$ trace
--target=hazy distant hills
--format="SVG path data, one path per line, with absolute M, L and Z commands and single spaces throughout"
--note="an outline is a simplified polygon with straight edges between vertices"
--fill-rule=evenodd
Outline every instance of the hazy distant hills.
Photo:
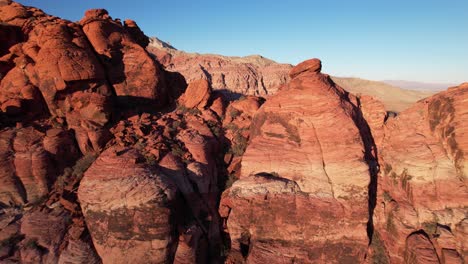
M 418 82 L 414 81 L 396 80 L 383 80 L 382 82 L 389 84 L 393 86 L 399 87 L 403 89 L 415 90 L 424 91 L 441 91 L 446 89 L 450 87 L 458 85 L 454 83 L 434 83 Z
M 373 81 L 357 78 L 332 77 L 333 80 L 348 91 L 354 94 L 364 94 L 372 96 L 383 102 L 387 110 L 390 111 L 400 112 L 406 109 L 417 101 L 436 93 L 436 91 L 421 91 L 405 89 L 382 82 L 377 81 Z
M 166 68 L 166 70 L 180 72 L 189 82 L 198 79 L 209 79 L 212 83 L 213 87 L 243 94 L 250 94 L 262 96 L 269 96 L 275 93 L 279 87 L 289 80 L 288 73 L 292 66 L 288 64 L 281 64 L 258 55 L 238 57 L 209 54 L 189 53 L 175 48 L 170 44 L 154 37 L 152 37 L 148 49 Z M 402 81 L 373 81 L 357 78 L 332 77 L 335 82 L 345 89 L 354 94 L 363 94 L 372 96 L 382 101 L 388 111 L 402 112 L 417 101 L 454 85 L 451 84 L 436 84 Z

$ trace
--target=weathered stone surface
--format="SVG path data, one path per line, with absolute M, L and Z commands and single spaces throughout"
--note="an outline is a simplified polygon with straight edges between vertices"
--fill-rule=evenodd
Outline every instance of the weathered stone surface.
M 402 262 L 405 254 L 409 251 L 423 257 L 418 250 L 406 245 L 414 232 L 419 232 L 425 235 L 430 243 L 434 245 L 438 257 L 442 259 L 442 249 L 462 255 L 465 261 L 467 254 L 466 238 L 468 189 L 466 184 L 467 166 L 466 156 L 468 151 L 468 110 L 466 106 L 468 98 L 468 85 L 464 84 L 447 90 L 418 103 L 387 123 L 385 135 L 380 151 L 381 171 L 379 178 L 379 189 L 378 204 L 374 221 L 387 249 L 391 260 L 395 262 Z
M 327 75 L 320 74 L 320 60 L 310 60 L 291 70 L 291 76 L 296 77 L 274 96 L 270 97 L 257 113 L 251 125 L 250 142 L 242 159 L 241 178 L 230 190 L 223 194 L 222 206 L 229 208 L 220 210 L 230 212 L 227 219 L 227 226 L 231 239 L 234 254 L 242 253 L 247 229 L 249 254 L 243 254 L 247 261 L 271 261 L 275 258 L 281 257 L 292 261 L 295 257 L 304 262 L 313 262 L 323 258 L 330 262 L 362 261 L 367 249 L 368 239 L 366 230 L 369 217 L 368 200 L 368 188 L 377 166 L 372 139 L 368 128 L 362 126 L 364 122 L 359 108 L 348 100 L 348 94 L 342 89 L 334 84 Z M 278 192 L 276 185 L 290 185 L 295 187 L 282 187 L 287 190 Z M 258 177 L 268 177 L 268 183 L 258 183 Z M 316 219 L 316 225 L 312 225 L 302 219 Z M 328 129 L 338 124 L 340 129 L 332 130 Z M 281 243 L 289 245 L 281 249 Z M 328 248 L 336 248 L 336 250 L 324 250 Z M 313 67 L 307 64 L 312 61 Z
M 17 205 L 29 202 L 33 203 L 38 201 L 46 195 L 56 176 L 55 169 L 49 156 L 43 146 L 42 141 L 43 134 L 31 127 L 22 129 L 8 129 L 0 132 L 0 161 L 1 165 L 0 176 L 2 183 L 0 186 L 0 202 L 6 205 Z
M 87 37 L 105 68 L 107 77 L 110 83 L 114 88 L 117 95 L 129 100 L 133 97 L 150 100 L 156 100 L 161 105 L 166 104 L 166 89 L 164 81 L 162 79 L 162 71 L 142 46 L 141 34 L 137 32 L 137 25 L 128 21 L 125 27 L 119 22 L 111 19 L 107 11 L 103 9 L 93 9 L 86 12 L 85 16 L 80 22 Z
M 274 94 L 279 87 L 288 81 L 288 72 L 292 66 L 288 64 L 280 64 L 258 55 L 243 57 L 231 57 L 216 55 L 205 55 L 188 53 L 177 50 L 171 46 L 155 38 L 152 38 L 148 47 L 148 51 L 155 55 L 158 61 L 169 71 L 180 72 L 188 82 L 201 79 L 209 80 L 214 90 L 221 90 L 226 94 L 233 98 L 238 98 L 238 95 L 261 95 Z
M 81 206 L 96 249 L 103 263 L 141 263 L 145 262 L 162 263 L 170 262 L 174 255 L 175 223 L 173 219 L 177 188 L 163 175 L 153 171 L 136 149 L 112 147 L 103 152 L 93 165 L 87 170 L 79 188 L 78 195 Z
M 358 104 L 362 113 L 363 117 L 368 125 L 372 133 L 376 146 L 379 148 L 384 136 L 384 127 L 386 119 L 389 118 L 387 112 L 383 103 L 376 99 L 370 96 L 364 95 L 357 98 Z
M 190 83 L 189 84 L 185 92 L 179 99 L 179 104 L 183 105 L 188 108 L 197 108 L 203 110 L 208 104 L 208 100 L 210 99 L 211 91 L 211 86 L 209 82 L 205 80 L 201 79 L 202 80 L 197 80 Z
M 12 27 L 20 29 L 22 37 L 17 40 L 18 44 L 10 47 L 9 53 L 2 58 L 3 64 L 11 65 L 0 83 L 0 109 L 10 116 L 20 116 L 25 120 L 24 115 L 31 119 L 49 115 L 65 118 L 73 129 L 82 130 L 80 146 L 82 152 L 98 151 L 103 145 L 105 138 L 89 139 L 98 134 L 102 136 L 106 135 L 104 126 L 108 120 L 110 113 L 107 109 L 103 110 L 103 105 L 107 105 L 112 92 L 106 81 L 106 73 L 95 55 L 92 47 L 79 25 L 69 21 L 50 16 L 38 9 L 30 7 L 25 7 L 16 3 L 0 6 L 0 19 Z M 88 145 L 85 141 L 95 141 Z

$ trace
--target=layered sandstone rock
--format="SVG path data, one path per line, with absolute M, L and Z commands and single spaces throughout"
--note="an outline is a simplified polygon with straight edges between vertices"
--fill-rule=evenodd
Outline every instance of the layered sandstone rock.
M 151 38 L 148 50 L 155 55 L 158 61 L 169 71 L 180 72 L 185 78 L 189 82 L 200 79 L 204 79 L 209 81 L 214 89 L 223 91 L 233 98 L 237 98 L 239 94 L 250 95 L 261 95 L 274 94 L 279 87 L 288 81 L 288 73 L 292 66 L 288 64 L 280 64 L 265 58 L 257 55 L 245 57 L 231 57 L 208 54 L 204 55 L 188 53 L 177 50 L 168 44 L 161 41 L 156 38 Z
M 112 20 L 107 11 L 102 9 L 93 9 L 86 12 L 85 16 L 80 22 L 83 30 L 105 68 L 108 80 L 115 90 L 117 96 L 127 99 L 134 97 L 146 100 L 156 100 L 162 107 L 166 102 L 166 89 L 164 81 L 162 79 L 162 71 L 146 51 L 145 48 L 147 44 L 144 39 L 144 35 L 139 29 L 134 21 L 126 21 L 125 27 L 118 21 Z
M 319 60 L 315 59 L 301 63 L 290 71 L 291 82 L 264 104 L 256 114 L 252 123 L 250 143 L 242 159 L 241 179 L 223 194 L 222 204 L 220 209 L 223 217 L 227 217 L 227 225 L 232 245 L 231 258 L 243 257 L 249 262 L 272 261 L 279 258 L 288 261 L 310 262 L 325 261 L 330 263 L 357 262 L 364 260 L 368 242 L 367 223 L 369 219 L 368 196 L 368 188 L 375 173 L 376 163 L 372 139 L 369 129 L 365 127 L 360 110 L 348 100 L 349 94 L 334 84 L 328 76 L 320 73 L 321 64 Z M 341 129 L 329 130 L 338 123 Z
M 101 263 L 101 262 L 95 251 L 86 229 L 80 220 L 72 215 L 73 214 L 59 206 L 51 207 L 37 206 L 39 207 L 28 207 L 27 212 L 20 209 L 3 209 L 0 215 L 0 258 L 3 263 Z
M 173 255 L 174 235 L 175 230 L 174 213 L 177 188 L 162 175 L 152 170 L 136 149 L 128 148 L 119 148 L 113 147 L 103 152 L 97 160 L 86 172 L 81 182 L 78 195 L 81 206 L 96 249 L 104 263 L 126 263 L 130 261 L 140 263 L 145 262 L 164 263 L 170 261 Z
M 445 258 L 455 261 L 446 263 L 461 263 L 467 260 L 466 229 L 468 225 L 466 220 L 468 195 L 468 189 L 466 184 L 467 168 L 466 154 L 468 150 L 468 111 L 467 107 L 468 93 L 467 83 L 447 90 L 418 103 L 388 122 L 380 153 L 382 168 L 379 180 L 379 198 L 375 220 L 377 227 L 376 231 L 384 243 L 390 262 L 425 263 L 437 262 Z
M 185 92 L 179 99 L 179 104 L 180 104 L 188 108 L 197 108 L 202 109 L 206 107 L 210 98 L 211 90 L 212 89 L 210 84 L 208 81 L 201 79 L 202 80 L 197 80 L 190 83 L 189 84 Z
M 143 114 L 139 116 L 134 116 L 120 122 L 112 130 L 116 137 L 115 142 L 110 142 L 117 145 L 138 148 L 143 155 L 146 162 L 153 165 L 153 169 L 156 169 L 175 184 L 181 195 L 182 205 L 175 210 L 176 214 L 180 216 L 181 222 L 170 222 L 177 228 L 179 239 L 174 258 L 177 263 L 203 263 L 220 260 L 220 248 L 221 244 L 220 229 L 220 218 L 217 212 L 220 180 L 222 173 L 221 161 L 222 156 L 221 137 L 221 125 L 209 108 L 204 110 L 180 108 L 173 112 L 162 115 Z M 100 195 L 97 191 L 94 195 Z
M 390 118 L 383 103 L 371 96 L 364 95 L 356 98 L 357 104 L 360 108 L 362 115 L 370 129 L 376 145 L 379 148 L 384 136 L 384 126 L 387 119 Z
M 1 167 L 0 174 L 1 186 L 0 203 L 7 205 L 17 205 L 29 202 L 32 203 L 40 201 L 40 199 L 47 195 L 51 185 L 55 181 L 56 173 L 55 168 L 50 157 L 44 148 L 42 140 L 43 134 L 31 127 L 22 129 L 7 129 L 0 132 L 0 158 Z
M 9 49 L 9 54 L 2 57 L 2 61 L 13 66 L 5 75 L 0 84 L 0 108 L 9 115 L 33 116 L 50 115 L 65 119 L 69 126 L 76 130 L 81 152 L 98 151 L 103 145 L 106 135 L 105 126 L 109 119 L 110 112 L 108 106 L 111 89 L 107 84 L 106 75 L 86 37 L 79 25 L 65 20 L 50 16 L 35 8 L 25 7 L 16 3 L 12 3 L 0 7 L 0 20 L 10 26 L 21 29 L 22 39 Z

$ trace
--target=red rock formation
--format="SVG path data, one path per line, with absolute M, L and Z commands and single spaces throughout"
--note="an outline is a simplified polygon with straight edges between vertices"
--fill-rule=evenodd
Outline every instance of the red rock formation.
M 4 56 L 1 60 L 14 65 L 0 82 L 0 108 L 10 115 L 45 115 L 49 114 L 66 119 L 72 129 L 77 130 L 81 152 L 86 152 L 99 150 L 103 143 L 106 132 L 104 126 L 107 122 L 110 114 L 106 106 L 112 89 L 107 85 L 105 74 L 80 26 L 71 22 L 47 15 L 40 10 L 13 3 L 0 7 L 0 20 L 12 27 L 20 28 L 25 40 L 10 48 L 10 53 Z
M 322 63 L 316 59 L 306 61 L 292 68 L 255 56 L 240 58 L 183 53 L 164 43 L 148 48 L 168 70 L 179 70 L 191 83 L 179 99 L 187 84 L 178 72 L 165 72 L 146 50 L 148 39 L 133 20 L 112 20 L 106 10 L 89 10 L 79 24 L 45 14 L 41 10 L 5 0 L 0 1 L 0 263 L 108 263 L 137 262 L 220 263 L 231 246 L 226 263 L 294 262 L 319 263 L 468 263 L 466 247 L 468 192 L 466 188 L 468 136 L 467 83 L 420 102 L 396 118 L 389 119 L 382 103 L 368 96 L 355 97 L 334 84 L 328 76 L 320 73 Z M 278 94 L 266 99 L 250 96 L 239 98 L 240 94 L 270 95 L 278 90 Z M 158 112 L 162 106 L 173 106 L 180 105 L 171 112 Z M 220 192 L 226 187 L 221 203 L 218 209 Z M 377 179 L 377 153 L 381 169 Z
M 143 99 L 156 100 L 162 107 L 166 102 L 166 89 L 164 81 L 162 79 L 162 71 L 155 62 L 140 44 L 146 44 L 141 39 L 143 34 L 137 30 L 139 30 L 136 24 L 127 20 L 125 28 L 120 22 L 112 20 L 107 11 L 102 9 L 93 9 L 86 12 L 85 16 L 80 22 L 84 32 L 104 66 L 106 70 L 108 80 L 115 90 L 117 96 L 143 98 Z
M 43 146 L 42 141 L 43 134 L 31 127 L 23 129 L 8 129 L 0 132 L 0 153 L 2 169 L 0 171 L 1 189 L 0 202 L 7 205 L 16 205 L 28 202 L 34 203 L 38 201 L 46 195 L 47 195 L 51 184 L 55 180 L 56 174 L 50 158 Z
M 171 209 L 172 214 L 180 215 L 182 223 L 168 218 L 166 223 L 158 222 L 159 230 L 167 230 L 174 234 L 179 234 L 178 246 L 174 239 L 166 238 L 167 251 L 152 252 L 154 260 L 169 260 L 173 258 L 180 263 L 188 263 L 196 261 L 204 263 L 219 259 L 221 242 L 220 231 L 220 219 L 217 211 L 219 192 L 218 186 L 221 172 L 219 162 L 222 151 L 220 139 L 221 125 L 214 114 L 206 104 L 210 96 L 210 91 L 208 88 L 198 100 L 191 100 L 201 109 L 192 109 L 180 107 L 171 113 L 156 115 L 147 114 L 137 115 L 121 121 L 111 130 L 115 137 L 109 144 L 115 145 L 104 152 L 97 161 L 87 172 L 80 186 L 79 195 L 85 218 L 94 240 L 98 239 L 97 250 L 104 262 L 116 260 L 112 252 L 119 250 L 126 252 L 131 249 L 126 247 L 128 240 L 112 244 L 107 241 L 118 239 L 118 234 L 106 239 L 101 239 L 101 234 L 109 232 L 110 225 L 97 225 L 96 212 L 90 208 L 100 201 L 101 207 L 96 210 L 100 212 L 107 211 L 106 203 L 117 204 L 123 203 L 114 196 L 129 197 L 128 190 L 124 188 L 108 190 L 108 185 L 116 186 L 124 177 L 128 182 L 139 181 L 139 177 L 146 177 L 142 171 L 151 172 L 174 183 L 183 201 L 182 205 Z M 111 149 L 132 148 L 134 152 L 141 153 L 140 159 L 110 153 Z M 152 245 L 151 237 L 140 237 L 141 247 L 135 246 L 132 250 L 140 252 L 145 245 Z M 122 169 L 119 162 L 136 159 L 137 163 L 127 166 L 133 174 Z M 140 225 L 137 219 L 131 218 L 129 213 L 124 212 L 119 216 L 126 221 Z M 180 101 L 186 103 L 184 98 L 194 99 L 186 95 L 195 92 L 192 84 Z M 146 187 L 141 185 L 142 191 L 130 191 L 136 195 L 141 193 L 142 197 L 148 197 L 149 193 L 142 193 Z M 93 187 L 97 185 L 105 188 L 109 196 L 103 200 L 102 195 L 104 189 Z M 106 214 L 105 221 L 110 221 L 114 215 Z M 137 259 L 147 259 L 142 255 L 137 255 Z M 205 88 L 210 86 L 203 80 Z M 116 171 L 106 172 L 112 168 Z
M 210 82 L 214 90 L 221 90 L 229 94 L 261 95 L 274 94 L 278 88 L 288 80 L 288 72 L 291 67 L 289 64 L 280 64 L 257 55 L 245 57 L 229 57 L 217 55 L 206 55 L 186 53 L 182 51 L 177 50 L 171 46 L 155 38 L 151 38 L 148 51 L 154 54 L 159 62 L 169 71 L 180 72 L 185 78 L 189 82 L 200 79 L 205 79 Z
M 256 114 L 252 123 L 250 143 L 242 159 L 241 179 L 223 194 L 221 213 L 223 217 L 227 217 L 227 226 L 232 244 L 231 258 L 245 258 L 248 262 L 273 261 L 280 258 L 286 261 L 312 262 L 323 261 L 330 263 L 357 262 L 364 260 L 368 242 L 366 227 L 369 218 L 368 203 L 368 188 L 371 178 L 369 166 L 376 167 L 375 157 L 372 151 L 369 131 L 359 125 L 362 120 L 359 109 L 347 99 L 349 95 L 342 89 L 334 84 L 327 75 L 320 74 L 320 61 L 315 59 L 304 62 L 291 70 L 292 81 L 275 95 L 269 98 Z M 341 129 L 329 130 L 338 123 Z
M 163 263 L 170 261 L 173 253 L 175 225 L 173 218 L 177 189 L 163 175 L 151 170 L 137 150 L 113 147 L 104 151 L 94 164 L 87 170 L 80 184 L 78 195 L 81 206 L 96 249 L 104 263 L 152 262 Z
M 361 110 L 363 117 L 368 125 L 371 131 L 376 145 L 379 147 L 384 136 L 384 125 L 387 117 L 387 112 L 383 103 L 370 96 L 364 95 L 357 98 L 357 103 Z
M 201 79 L 203 80 L 197 80 L 190 83 L 187 88 L 185 92 L 179 99 L 179 104 L 183 105 L 188 108 L 197 108 L 202 109 L 206 107 L 208 103 L 210 97 L 211 89 L 210 83 L 208 81 Z
M 376 231 L 384 242 L 390 261 L 397 263 L 405 261 L 409 263 L 432 263 L 428 260 L 436 261 L 443 258 L 458 259 L 457 262 L 467 261 L 466 230 L 466 208 L 468 201 L 468 190 L 465 179 L 468 174 L 466 156 L 468 149 L 468 109 L 466 105 L 468 98 L 468 85 L 464 84 L 440 93 L 418 103 L 388 122 L 380 153 L 381 165 L 382 169 L 379 178 L 379 189 L 378 204 L 374 221 L 377 226 Z M 417 260 L 403 259 L 407 255 L 414 256 Z

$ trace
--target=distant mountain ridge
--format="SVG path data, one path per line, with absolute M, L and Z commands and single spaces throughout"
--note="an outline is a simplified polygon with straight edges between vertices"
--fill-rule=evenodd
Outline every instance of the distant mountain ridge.
M 455 86 L 458 84 L 452 83 L 436 83 L 420 82 L 416 81 L 394 80 L 384 80 L 380 82 L 382 82 L 405 89 L 411 90 L 426 91 L 441 91 L 446 89 L 449 87 Z
M 265 97 L 275 94 L 279 88 L 289 80 L 288 74 L 293 65 L 279 63 L 259 55 L 254 55 L 243 57 L 227 56 L 212 54 L 191 53 L 178 50 L 170 44 L 153 36 L 147 49 L 156 56 L 157 60 L 165 66 L 166 70 L 180 72 L 188 82 L 198 79 L 206 79 L 211 81 L 214 89 L 227 91 L 236 94 L 256 95 Z M 405 87 L 416 87 L 413 89 L 405 88 L 379 81 L 372 81 L 358 78 L 340 77 L 331 77 L 334 81 L 348 91 L 354 94 L 370 95 L 383 102 L 388 111 L 401 112 L 419 100 L 434 94 L 437 90 L 431 89 L 416 89 L 423 87 L 414 82 L 407 82 Z M 442 87 L 439 83 L 438 90 L 446 89 L 449 85 Z

